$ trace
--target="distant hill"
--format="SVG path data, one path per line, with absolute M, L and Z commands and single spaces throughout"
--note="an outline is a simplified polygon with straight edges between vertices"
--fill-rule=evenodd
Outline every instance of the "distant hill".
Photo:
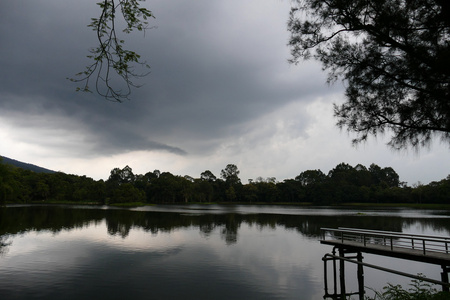
M 13 159 L 7 158 L 9 157 L 0 156 L 1 160 L 1 162 L 5 164 L 10 165 L 27 170 L 28 170 L 39 173 L 56 173 L 55 171 L 44 168 L 32 164 L 21 162 Z

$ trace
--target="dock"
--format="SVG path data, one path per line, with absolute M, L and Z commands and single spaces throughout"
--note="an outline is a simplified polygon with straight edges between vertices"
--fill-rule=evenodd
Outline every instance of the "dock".
M 321 228 L 322 237 L 319 243 L 323 244 L 333 246 L 333 251 L 323 256 L 325 276 L 325 294 L 324 298 L 343 299 L 347 296 L 356 294 L 359 295 L 359 299 L 363 299 L 364 291 L 364 276 L 363 267 L 368 267 L 436 284 L 441 285 L 443 290 L 449 292 L 450 255 L 449 251 L 450 237 L 442 237 L 425 235 L 409 234 L 396 232 L 351 228 L 340 228 L 335 229 L 327 228 Z M 364 263 L 362 253 L 366 253 L 409 260 L 438 265 L 442 267 L 441 281 L 420 277 L 413 274 L 409 274 L 385 268 Z M 345 262 L 355 263 L 359 266 L 357 272 L 359 291 L 351 294 L 345 292 L 345 283 L 344 268 Z M 328 293 L 327 268 L 327 261 L 333 261 L 334 287 L 334 293 Z M 339 261 L 340 292 L 337 291 L 336 261 Z

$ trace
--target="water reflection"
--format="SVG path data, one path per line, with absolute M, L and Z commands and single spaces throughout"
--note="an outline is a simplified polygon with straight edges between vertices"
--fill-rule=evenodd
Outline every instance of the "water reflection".
M 0 208 L 0 246 L 6 247 L 5 239 L 8 234 L 16 234 L 28 231 L 50 231 L 56 233 L 60 231 L 86 227 L 97 224 L 104 220 L 106 221 L 108 234 L 126 238 L 132 228 L 140 228 L 151 233 L 168 232 L 181 228 L 197 227 L 205 238 L 216 228 L 221 228 L 221 235 L 224 241 L 228 244 L 236 243 L 239 237 L 238 231 L 242 223 L 252 226 L 256 226 L 260 229 L 281 227 L 298 232 L 307 237 L 316 239 L 320 234 L 320 228 L 353 227 L 402 232 L 404 228 L 412 228 L 419 231 L 431 231 L 449 235 L 449 221 L 448 214 L 441 213 L 435 216 L 433 212 L 420 214 L 414 213 L 415 217 L 404 217 L 403 211 L 399 215 L 387 214 L 381 217 L 366 211 L 362 213 L 357 212 L 349 213 L 349 210 L 323 210 L 323 214 L 318 214 L 316 210 L 300 209 L 297 214 L 291 214 L 292 210 L 288 208 L 276 209 L 267 206 L 262 214 L 263 207 L 258 209 L 261 213 L 255 213 L 253 209 L 241 211 L 241 206 L 225 206 L 227 210 L 221 210 L 222 213 L 209 213 L 221 211 L 216 205 L 210 209 L 200 209 L 196 207 L 188 207 L 181 209 L 175 206 L 173 211 L 169 211 L 165 208 L 161 210 L 152 207 L 153 211 L 119 209 L 109 209 L 89 207 L 51 206 L 20 206 L 14 207 Z M 187 214 L 186 208 L 196 212 Z
M 108 209 L 104 207 L 36 206 L 16 206 L 0 208 L 0 270 L 0 293 L 10 299 L 53 299 L 108 298 L 112 299 L 135 298 L 170 299 L 184 298 L 209 299 L 251 298 L 256 299 L 320 299 L 323 295 L 323 271 L 321 257 L 331 250 L 318 242 L 321 227 L 355 227 L 393 231 L 416 230 L 435 231 L 449 235 L 448 215 L 431 218 L 432 212 L 422 212 L 423 218 L 411 217 L 413 213 L 398 211 L 394 213 L 324 209 L 322 215 L 318 209 L 234 206 L 184 206 L 166 207 L 162 206 L 134 209 Z

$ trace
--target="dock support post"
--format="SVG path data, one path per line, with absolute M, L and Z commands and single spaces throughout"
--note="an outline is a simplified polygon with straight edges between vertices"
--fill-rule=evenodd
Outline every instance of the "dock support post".
M 337 292 L 337 278 L 336 269 L 337 271 L 336 264 L 336 260 L 337 259 L 333 258 L 333 273 L 334 293 L 336 296 Z M 332 254 L 335 255 L 336 255 L 336 249 L 334 246 L 333 249 Z
M 328 278 L 327 274 L 328 276 L 327 269 L 327 261 L 326 256 L 323 257 L 324 267 L 324 282 L 325 296 L 329 295 L 328 294 L 328 279 L 326 278 Z
M 324 263 L 324 286 L 325 292 L 324 299 L 330 297 L 334 299 L 341 299 L 342 295 L 339 295 L 337 291 L 337 267 L 336 262 L 338 259 L 336 255 L 336 247 L 333 247 L 332 254 L 332 258 L 328 258 L 328 257 L 327 253 L 322 259 Z M 328 291 L 329 287 L 328 282 L 328 269 L 329 271 L 327 264 L 331 259 L 332 265 L 333 288 L 333 292 L 331 295 Z
M 365 292 L 364 287 L 364 275 L 363 266 L 362 264 L 358 264 L 357 268 L 358 286 L 359 299 L 362 300 L 364 300 L 364 296 Z M 358 251 L 357 256 L 357 261 L 361 263 L 362 263 L 363 259 L 362 253 Z
M 341 291 L 340 291 L 342 299 L 345 299 L 346 295 L 345 276 L 345 261 L 342 259 L 339 260 L 340 266 L 340 285 Z M 346 257 L 345 256 L 345 252 L 343 248 L 339 248 L 339 256 L 342 258 Z
M 442 265 L 441 281 L 445 283 L 449 283 L 449 278 L 448 274 L 450 271 L 450 267 L 446 266 L 447 265 Z M 442 290 L 446 292 L 449 292 L 450 290 L 448 285 L 442 285 Z

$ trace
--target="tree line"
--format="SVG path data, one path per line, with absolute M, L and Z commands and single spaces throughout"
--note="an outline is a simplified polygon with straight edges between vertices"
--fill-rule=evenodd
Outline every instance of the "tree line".
M 400 181 L 398 174 L 390 167 L 381 167 L 372 163 L 368 168 L 359 164 L 354 167 L 345 163 L 340 163 L 326 174 L 319 170 L 306 170 L 294 178 L 278 181 L 274 177 L 250 179 L 245 185 L 239 177 L 240 171 L 236 165 L 230 164 L 221 170 L 220 177 L 216 177 L 211 171 L 207 170 L 201 173 L 199 178 L 175 175 L 169 172 L 161 172 L 157 170 L 143 174 L 135 174 L 129 166 L 112 169 L 107 180 L 95 180 L 85 176 L 71 175 L 60 172 L 52 173 L 38 173 L 0 163 L 0 203 L 29 203 L 46 201 L 107 204 L 124 203 L 208 203 L 212 202 L 235 203 L 300 203 L 316 205 L 327 205 L 349 203 L 430 203 L 443 204 L 450 202 L 450 175 L 444 179 L 424 185 L 416 184 L 411 187 Z

